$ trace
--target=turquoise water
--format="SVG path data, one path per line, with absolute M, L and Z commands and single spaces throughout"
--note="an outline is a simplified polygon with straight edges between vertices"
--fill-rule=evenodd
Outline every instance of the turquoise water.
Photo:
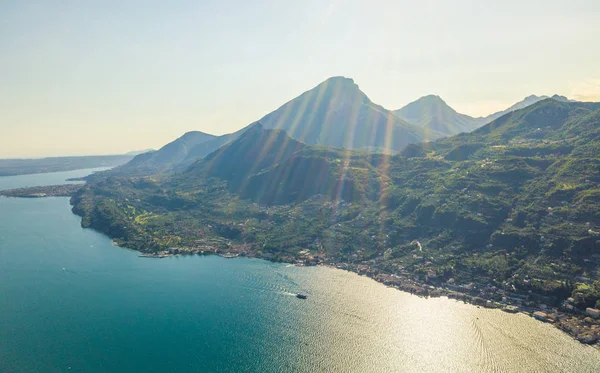
M 91 230 L 79 228 L 80 219 L 71 213 L 68 198 L 26 199 L 0 198 L 0 372 L 357 372 L 600 372 L 600 353 L 575 341 L 557 329 L 524 316 L 483 309 L 446 299 L 423 299 L 385 287 L 367 278 L 343 271 L 320 267 L 302 268 L 258 260 L 192 256 L 161 259 L 140 258 L 136 252 L 112 246 L 110 239 Z M 298 292 L 308 292 L 309 300 L 299 300 L 293 295 Z M 0 177 L 0 189 L 7 183 Z M 11 187 L 19 182 L 12 176 Z

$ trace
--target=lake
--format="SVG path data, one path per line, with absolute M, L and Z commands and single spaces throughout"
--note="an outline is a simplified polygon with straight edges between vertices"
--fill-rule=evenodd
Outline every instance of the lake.
M 97 168 L 78 170 L 50 173 L 35 174 L 11 176 L 0 177 L 0 190 L 14 189 L 19 188 L 40 186 L 65 184 L 70 183 L 83 183 L 79 181 L 67 181 L 68 179 L 84 177 L 94 172 L 107 170 L 111 168 Z
M 486 309 L 443 298 L 423 299 L 384 286 L 368 278 L 344 271 L 323 267 L 298 267 L 253 259 L 226 259 L 214 256 L 186 256 L 161 259 L 140 258 L 136 252 L 113 246 L 110 239 L 92 230 L 80 228 L 80 218 L 71 213 L 68 198 L 18 199 L 0 197 L 0 372 L 416 372 L 600 372 L 600 353 L 592 347 L 582 345 L 555 328 L 524 315 Z M 0 189 L 60 183 L 69 177 L 84 176 L 88 170 L 52 174 L 0 177 Z M 304 301 L 294 297 L 297 292 L 307 293 L 310 297 Z

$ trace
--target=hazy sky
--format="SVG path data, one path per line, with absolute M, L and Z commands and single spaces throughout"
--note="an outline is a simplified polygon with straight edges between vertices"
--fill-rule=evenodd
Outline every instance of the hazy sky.
M 331 76 L 343 75 L 352 78 L 373 101 L 394 110 L 424 95 L 437 94 L 458 111 L 477 116 L 503 109 L 530 94 L 561 94 L 575 99 L 600 101 L 600 0 L 441 1 L 405 0 L 376 1 L 278 0 L 252 1 L 48 0 L 44 1 L 4 0 L 0 2 L 0 157 L 33 157 L 59 155 L 122 153 L 134 149 L 157 148 L 192 129 L 220 135 L 241 128 Z

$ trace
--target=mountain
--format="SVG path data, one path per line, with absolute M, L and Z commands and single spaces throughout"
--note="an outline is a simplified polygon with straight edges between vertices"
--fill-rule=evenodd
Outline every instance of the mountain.
M 399 153 L 404 156 L 422 157 L 434 154 L 452 160 L 482 159 L 499 155 L 506 156 L 544 156 L 561 154 L 565 155 L 588 148 L 590 143 L 594 144 L 600 137 L 600 129 L 594 121 L 589 119 L 586 115 L 592 115 L 600 108 L 600 104 L 558 100 L 551 98 L 547 98 L 525 108 L 511 112 L 469 133 L 464 133 L 434 142 L 419 144 L 414 144 Z
M 291 138 L 282 130 L 265 129 L 259 122 L 250 127 L 235 140 L 200 160 L 176 177 L 173 183 L 183 190 L 195 190 L 207 180 L 214 178 L 226 181 L 228 190 L 245 198 L 268 204 L 282 204 L 303 201 L 317 195 L 324 195 L 330 198 L 358 198 L 366 193 L 366 189 L 376 178 L 365 180 L 364 171 L 372 168 L 360 159 L 366 155 L 352 151 L 311 146 Z M 360 165 L 362 176 L 354 170 Z
M 107 172 L 97 174 L 90 178 L 98 179 L 110 175 L 147 175 L 174 171 L 182 172 L 199 159 L 236 140 L 249 129 L 260 123 L 260 128 L 282 130 L 292 138 L 308 145 L 318 145 L 349 149 L 360 149 L 373 152 L 394 152 L 404 149 L 408 144 L 405 154 L 415 151 L 421 155 L 422 148 L 411 146 L 426 140 L 434 140 L 443 136 L 464 132 L 469 132 L 495 117 L 505 114 L 539 101 L 542 97 L 530 96 L 506 110 L 484 118 L 474 118 L 458 113 L 437 96 L 432 95 L 423 97 L 394 112 L 373 103 L 359 88 L 352 79 L 341 77 L 334 77 L 327 80 L 265 116 L 258 121 L 231 134 L 216 136 L 197 131 L 187 133 L 157 151 L 140 154 L 128 163 Z M 570 102 L 567 98 L 555 95 L 553 100 L 563 102 Z
M 390 111 L 372 102 L 359 88 L 352 79 L 341 77 L 332 77 L 248 126 L 241 129 L 234 133 L 221 136 L 215 136 L 199 132 L 190 132 L 168 144 L 155 152 L 139 155 L 126 165 L 110 172 L 113 173 L 147 174 L 163 172 L 169 170 L 183 170 L 194 162 L 237 138 L 249 128 L 258 122 L 266 129 L 277 129 L 286 131 L 289 136 L 310 145 L 319 145 L 351 149 L 361 149 L 371 151 L 396 152 L 408 144 L 441 137 L 440 133 L 408 123 L 397 117 Z
M 557 101 L 568 102 L 577 102 L 576 100 L 572 100 L 564 96 L 558 95 L 559 94 L 554 94 L 551 98 Z
M 319 145 L 349 149 L 359 149 L 375 152 L 396 152 L 409 145 L 463 132 L 468 132 L 507 113 L 530 105 L 546 97 L 530 96 L 504 111 L 493 114 L 485 118 L 475 118 L 458 113 L 437 96 L 426 96 L 394 112 L 388 110 L 372 102 L 351 79 L 343 77 L 332 77 L 248 126 L 230 134 L 216 136 L 197 131 L 187 133 L 157 151 L 144 153 L 137 156 L 130 162 L 113 170 L 94 176 L 99 177 L 119 174 L 144 175 L 169 171 L 183 171 L 194 162 L 236 139 L 249 128 L 258 123 L 266 129 L 277 129 L 286 131 L 290 137 L 310 145 Z M 556 95 L 552 98 L 561 101 L 569 101 L 564 97 Z
M 234 141 L 211 153 L 188 169 L 184 175 L 194 178 L 200 177 L 217 177 L 228 181 L 230 190 L 239 190 L 246 181 L 255 174 L 264 172 L 274 165 L 281 164 L 286 164 L 293 155 L 307 146 L 303 143 L 290 138 L 283 130 L 265 130 L 259 122 L 251 126 Z
M 483 124 L 481 118 L 474 118 L 467 115 L 458 113 L 443 101 L 439 96 L 433 95 L 427 95 L 393 112 L 397 116 L 408 122 L 433 131 L 438 132 L 444 135 L 451 135 L 463 132 L 469 132 L 479 127 Z
M 483 118 L 483 124 L 486 124 L 508 113 L 521 109 L 525 108 L 538 102 L 548 98 L 548 96 L 542 96 L 530 95 L 506 109 L 489 115 Z M 555 97 L 559 97 L 557 94 Z
M 491 122 L 496 119 L 508 113 L 521 109 L 525 108 L 543 100 L 550 98 L 556 101 L 565 102 L 576 102 L 578 101 L 568 99 L 567 97 L 556 94 L 552 96 L 541 96 L 531 95 L 518 102 L 506 109 L 489 115 L 486 117 L 481 118 L 482 124 L 486 124 Z
M 543 100 L 550 98 L 557 101 L 566 102 L 576 102 L 563 96 L 554 94 L 552 97 L 531 95 L 504 110 L 489 115 L 485 117 L 478 117 L 476 118 L 463 114 L 457 112 L 444 102 L 439 96 L 433 95 L 424 96 L 400 109 L 393 111 L 394 114 L 408 122 L 427 129 L 446 135 L 455 135 L 464 132 L 470 132 L 507 114 L 517 110 L 525 108 Z
M 397 117 L 390 111 L 372 102 L 351 79 L 343 77 L 332 77 L 287 103 L 258 121 L 266 128 L 284 130 L 293 138 L 312 145 L 322 145 L 340 148 L 388 151 L 398 151 L 408 144 L 441 137 L 439 133 L 413 125 Z
M 186 156 L 177 166 L 177 170 L 182 170 L 186 168 L 193 163 L 199 159 L 204 157 L 225 145 L 236 139 L 246 131 L 251 126 L 245 127 L 233 133 L 217 136 L 190 149 Z
M 459 143 L 480 143 L 490 147 L 507 145 L 506 146 L 539 150 L 539 148 L 570 144 L 574 149 L 596 139 L 600 131 L 597 125 L 586 120 L 587 115 L 593 114 L 600 107 L 599 103 L 589 103 L 566 101 L 551 98 L 542 100 L 521 110 L 517 110 L 503 116 L 468 134 L 463 134 L 437 142 L 436 146 L 441 147 L 450 144 L 455 145 Z M 497 152 L 505 152 L 508 150 L 497 150 Z
M 103 231 L 122 245 L 145 251 L 155 251 L 176 247 L 189 249 L 205 247 L 286 261 L 303 261 L 307 251 L 327 262 L 350 266 L 365 265 L 380 275 L 405 276 L 439 286 L 451 280 L 456 284 L 476 283 L 479 288 L 494 286 L 549 305 L 558 305 L 571 295 L 577 308 L 584 310 L 600 301 L 600 278 L 597 272 L 600 261 L 600 141 L 600 104 L 545 100 L 507 114 L 474 131 L 426 143 L 411 145 L 395 156 L 308 145 L 289 137 L 281 130 L 269 130 L 256 123 L 236 139 L 189 166 L 185 171 L 159 177 L 109 177 L 86 184 L 72 199 L 73 211 L 82 216 L 82 224 Z
M 216 136 L 198 131 L 192 131 L 169 143 L 156 151 L 143 153 L 136 156 L 130 162 L 111 171 L 111 173 L 125 173 L 148 174 L 158 173 L 180 164 L 198 145 L 217 140 L 219 136 Z
M 143 149 L 145 150 L 140 150 L 132 151 L 125 153 L 125 155 L 130 156 L 135 156 L 146 153 L 153 152 L 156 150 L 154 149 Z

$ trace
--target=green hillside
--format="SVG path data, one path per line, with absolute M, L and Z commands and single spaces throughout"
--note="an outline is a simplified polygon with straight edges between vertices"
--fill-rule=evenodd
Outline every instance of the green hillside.
M 488 284 L 526 294 L 531 293 L 563 299 L 582 286 L 587 289 L 585 297 L 578 297 L 577 306 L 593 305 L 600 297 L 597 269 L 600 261 L 600 104 L 562 102 L 549 99 L 504 116 L 472 133 L 407 147 L 401 154 L 393 156 L 310 146 L 289 138 L 284 132 L 268 130 L 256 125 L 233 142 L 194 164 L 184 171 L 171 176 L 112 177 L 87 185 L 72 200 L 75 212 L 83 216 L 83 223 L 108 234 L 122 244 L 143 251 L 154 251 L 169 247 L 190 247 L 218 241 L 224 248 L 239 245 L 284 260 L 291 260 L 306 250 L 335 262 L 362 263 L 383 273 L 408 274 L 423 281 Z M 432 281 L 429 273 L 437 273 Z

